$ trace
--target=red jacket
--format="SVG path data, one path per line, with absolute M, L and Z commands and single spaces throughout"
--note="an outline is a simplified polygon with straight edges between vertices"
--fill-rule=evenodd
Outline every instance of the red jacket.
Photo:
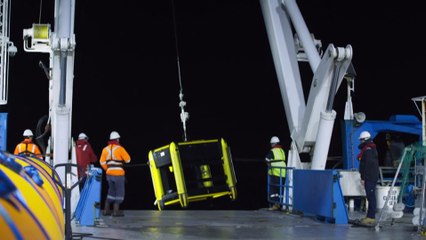
M 97 161 L 97 157 L 93 150 L 93 149 L 90 143 L 85 139 L 80 139 L 76 141 L 76 157 L 78 169 L 79 178 L 81 177 L 85 177 L 86 175 L 86 170 L 88 165 Z

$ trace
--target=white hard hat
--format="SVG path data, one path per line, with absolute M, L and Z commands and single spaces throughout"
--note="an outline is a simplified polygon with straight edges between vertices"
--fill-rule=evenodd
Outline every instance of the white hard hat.
M 110 140 L 119 139 L 120 137 L 119 133 L 115 131 L 112 131 L 110 134 Z
M 275 144 L 280 142 L 279 138 L 275 136 L 273 136 L 270 141 L 271 144 Z
M 33 136 L 33 132 L 29 129 L 27 129 L 23 132 L 23 136 L 26 137 L 32 137 Z
M 360 134 L 359 139 L 362 140 L 367 140 L 371 138 L 371 136 L 369 132 L 367 131 L 362 131 Z
M 81 139 L 88 139 L 88 136 L 84 133 L 80 133 L 78 137 L 79 141 Z

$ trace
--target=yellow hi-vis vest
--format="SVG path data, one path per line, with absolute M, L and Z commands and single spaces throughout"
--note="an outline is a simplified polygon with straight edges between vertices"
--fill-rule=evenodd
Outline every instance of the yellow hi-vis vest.
M 285 154 L 283 149 L 281 148 L 272 148 L 273 156 L 274 154 L 274 158 L 275 159 L 271 160 L 271 167 L 268 172 L 269 175 L 273 175 L 279 177 L 285 177 L 286 175 L 286 168 L 285 170 L 286 165 L 285 160 Z

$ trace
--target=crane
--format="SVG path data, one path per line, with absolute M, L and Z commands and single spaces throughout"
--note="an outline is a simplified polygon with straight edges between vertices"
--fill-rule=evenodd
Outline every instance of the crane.
M 51 24 L 33 24 L 31 28 L 24 29 L 23 33 L 24 43 L 24 50 L 28 52 L 49 53 L 49 66 L 46 71 L 49 79 L 49 124 L 51 133 L 46 151 L 47 155 L 46 159 L 53 167 L 76 163 L 75 156 L 75 150 L 73 147 L 71 133 L 73 89 L 74 65 L 75 48 L 76 44 L 74 32 L 75 0 L 55 0 L 54 27 L 54 32 L 51 28 Z M 64 168 L 56 168 L 57 174 L 68 189 L 76 186 L 78 181 L 76 168 L 72 168 L 71 171 Z M 79 198 L 79 191 L 72 191 L 70 196 L 71 200 L 71 206 L 66 207 L 67 211 L 74 209 Z
M 309 31 L 295 0 L 262 0 L 260 1 L 278 80 L 292 141 L 288 155 L 288 167 L 323 170 L 325 167 L 333 129 L 336 113 L 333 107 L 334 99 L 343 79 L 351 76 L 347 73 L 351 66 L 352 52 L 351 44 L 344 47 L 336 47 L 331 43 L 322 54 L 321 50 L 322 44 L 320 40 L 315 39 Z M 309 94 L 306 103 L 304 95 L 299 67 L 299 62 L 308 62 L 313 74 Z M 300 159 L 300 153 L 308 153 L 312 162 L 302 163 Z M 350 104 L 347 111 L 352 111 Z M 353 76 L 348 78 L 353 80 Z

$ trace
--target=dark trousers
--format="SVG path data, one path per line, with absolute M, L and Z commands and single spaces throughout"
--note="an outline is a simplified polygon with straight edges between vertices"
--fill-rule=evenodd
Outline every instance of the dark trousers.
M 272 195 L 273 196 L 272 198 L 277 197 L 275 198 L 279 198 L 280 195 L 282 197 L 284 194 L 285 178 L 281 178 L 273 175 L 269 175 L 270 179 L 270 186 L 269 193 L 270 199 Z
M 125 194 L 125 176 L 114 176 L 106 175 L 106 179 L 108 183 L 108 187 L 107 200 L 111 203 L 115 203 L 120 204 L 123 202 Z
M 375 219 L 376 209 L 377 205 L 376 200 L 376 188 L 377 182 L 369 181 L 364 181 L 364 185 L 366 193 L 366 197 L 368 202 L 367 217 Z

